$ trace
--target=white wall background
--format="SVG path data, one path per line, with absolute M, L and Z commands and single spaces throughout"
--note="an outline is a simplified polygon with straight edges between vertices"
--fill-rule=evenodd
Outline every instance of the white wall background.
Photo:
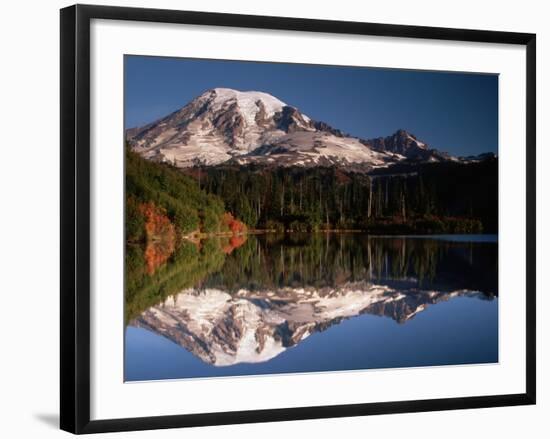
M 59 28 L 58 9 L 71 3 L 57 0 L 47 2 L 28 0 L 3 4 L 0 19 L 0 131 L 0 228 L 2 232 L 0 250 L 0 434 L 6 438 L 29 437 L 51 438 L 67 435 L 58 430 L 58 384 L 59 190 L 59 80 Z M 550 74 L 550 30 L 545 2 L 533 0 L 514 2 L 471 0 L 450 3 L 433 0 L 390 0 L 370 2 L 353 0 L 313 1 L 280 0 L 267 2 L 241 0 L 147 1 L 104 0 L 96 3 L 105 4 L 270 15 L 514 31 L 537 33 L 538 54 L 538 244 L 538 362 L 538 406 L 322 420 L 130 433 L 103 435 L 110 437 L 144 437 L 167 438 L 176 437 L 201 438 L 232 437 L 251 438 L 260 436 L 268 438 L 311 436 L 322 438 L 337 437 L 347 434 L 355 436 L 423 438 L 506 437 L 547 437 L 550 431 L 544 415 L 550 413 L 550 381 L 544 369 L 548 370 L 548 344 L 550 327 L 544 316 L 545 296 L 550 280 L 545 274 L 550 262 L 550 255 L 543 248 L 550 245 L 550 235 L 542 226 L 550 217 L 548 202 L 550 175 L 544 171 L 550 160 L 550 152 L 544 150 L 545 121 L 549 119 L 550 91 L 546 79 Z

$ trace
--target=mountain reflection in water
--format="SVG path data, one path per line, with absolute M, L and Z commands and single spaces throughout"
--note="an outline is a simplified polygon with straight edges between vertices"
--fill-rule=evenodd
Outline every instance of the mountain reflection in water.
M 179 248 L 166 264 L 151 274 L 140 265 L 139 248 L 127 253 L 126 319 L 130 327 L 141 328 L 170 340 L 198 358 L 208 367 L 231 366 L 244 363 L 258 364 L 270 361 L 317 333 L 320 338 L 327 329 L 360 315 L 380 316 L 405 326 L 416 316 L 430 308 L 458 297 L 465 297 L 471 300 L 494 300 L 497 295 L 497 245 L 495 237 L 464 237 L 460 239 L 405 237 L 371 237 L 360 234 L 308 234 L 274 235 L 249 236 L 239 247 L 227 252 L 227 243 L 219 239 L 211 239 L 198 245 L 186 244 Z M 364 368 L 368 365 L 352 364 L 349 369 Z M 434 331 L 444 330 L 439 322 Z M 182 369 L 181 377 L 191 376 Z M 470 318 L 484 318 L 477 314 Z

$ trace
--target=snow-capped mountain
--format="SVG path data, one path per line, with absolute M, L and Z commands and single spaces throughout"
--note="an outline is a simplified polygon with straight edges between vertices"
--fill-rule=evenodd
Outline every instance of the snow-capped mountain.
M 243 92 L 225 88 L 215 88 L 205 92 L 180 109 L 159 120 L 145 126 L 127 130 L 126 137 L 131 147 L 145 158 L 172 163 L 179 167 L 188 167 L 196 165 L 216 165 L 224 163 L 246 164 L 253 163 L 275 166 L 307 166 L 360 165 L 365 169 L 383 167 L 405 160 L 440 161 L 450 157 L 430 148 L 414 136 L 401 129 L 390 137 L 366 140 L 346 135 L 342 132 L 321 121 L 315 121 L 295 108 L 266 93 L 254 91 Z
M 404 323 L 429 305 L 461 296 L 486 298 L 480 291 L 462 290 L 446 292 L 417 289 L 415 281 L 409 289 L 396 289 L 386 285 L 363 282 L 353 282 L 337 287 L 315 288 L 311 287 L 299 288 L 286 287 L 267 291 L 252 291 L 244 288 L 233 294 L 214 288 L 200 290 L 188 289 L 147 310 L 130 324 L 134 326 L 143 327 L 167 338 L 180 345 L 207 363 L 219 366 L 225 366 L 241 363 L 257 363 L 267 361 L 303 340 L 311 334 L 322 331 L 343 320 L 366 313 L 392 318 L 399 323 Z
M 425 161 L 434 162 L 455 159 L 446 153 L 434 149 L 430 149 L 426 143 L 420 141 L 413 135 L 404 130 L 400 129 L 390 136 L 371 139 L 361 141 L 366 145 L 377 151 L 394 153 L 405 157 L 410 160 L 419 161 Z
M 270 142 L 259 147 L 247 154 L 236 156 L 231 161 L 242 165 L 252 163 L 268 165 L 291 166 L 320 166 L 360 164 L 372 167 L 382 167 L 402 159 L 403 157 L 391 153 L 379 152 L 367 147 L 355 138 L 343 136 L 337 136 L 329 132 L 319 131 L 296 131 L 274 139 Z

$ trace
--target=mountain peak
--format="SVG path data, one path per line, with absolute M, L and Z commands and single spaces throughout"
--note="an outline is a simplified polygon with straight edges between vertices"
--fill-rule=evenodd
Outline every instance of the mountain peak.
M 406 130 L 402 128 L 400 128 L 396 130 L 393 135 L 396 136 L 404 137 L 408 137 L 409 136 L 414 137 L 411 133 Z
M 398 323 L 404 323 L 431 305 L 448 300 L 453 297 L 482 297 L 483 293 L 467 290 L 440 292 L 416 288 L 403 292 L 383 283 L 368 283 L 363 281 L 344 284 L 336 287 L 313 288 L 309 286 L 298 288 L 287 287 L 268 290 L 256 290 L 240 289 L 237 296 L 216 288 L 184 290 L 169 300 L 148 309 L 132 322 L 133 326 L 143 327 L 167 338 L 181 346 L 206 363 L 218 366 L 227 366 L 244 363 L 260 363 L 270 360 L 291 347 L 297 345 L 312 334 L 326 330 L 337 322 L 364 314 L 383 316 L 393 319 Z M 263 299 L 268 293 L 270 300 Z
M 423 149 L 426 149 L 426 144 L 422 142 L 419 141 L 416 136 L 412 134 L 408 131 L 404 129 L 400 128 L 393 134 L 393 137 L 397 138 L 402 139 L 402 141 L 409 143 L 414 143 L 419 147 Z
M 361 139 L 348 135 L 324 122 L 312 120 L 296 108 L 267 93 L 258 91 L 242 91 L 230 88 L 218 87 L 207 90 L 179 110 L 157 121 L 143 127 L 127 130 L 127 139 L 133 149 L 147 159 L 169 162 L 180 168 L 194 166 L 198 163 L 205 165 L 216 165 L 227 162 L 242 165 L 252 163 L 274 166 L 359 166 L 363 171 L 378 167 L 385 167 L 404 159 L 419 161 L 439 161 L 448 159 L 427 146 L 406 130 L 400 129 L 390 136 L 367 140 Z
M 263 108 L 267 116 L 270 116 L 277 112 L 281 111 L 287 104 L 267 93 L 256 91 L 241 91 L 229 88 L 215 88 L 207 91 L 200 96 L 211 100 L 216 103 L 223 105 L 227 103 L 236 103 L 245 115 L 254 116 Z
M 365 143 L 369 145 L 375 150 L 389 152 L 401 155 L 406 157 L 425 160 L 429 159 L 434 155 L 429 152 L 428 145 L 418 140 L 416 136 L 404 129 L 400 128 L 395 131 L 392 135 L 386 137 L 382 137 L 366 140 Z

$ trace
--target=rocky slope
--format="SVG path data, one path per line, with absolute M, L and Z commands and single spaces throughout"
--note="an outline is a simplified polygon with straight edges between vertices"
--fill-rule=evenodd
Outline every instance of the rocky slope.
M 434 149 L 430 149 L 426 143 L 420 141 L 413 135 L 404 130 L 400 129 L 390 136 L 377 138 L 366 140 L 362 140 L 363 144 L 376 151 L 398 154 L 405 157 L 410 160 L 417 161 L 426 161 L 433 162 L 456 159 L 447 154 Z
M 244 362 L 255 363 L 267 361 L 314 333 L 322 331 L 345 319 L 366 313 L 388 317 L 402 324 L 430 305 L 459 296 L 476 297 L 485 297 L 481 292 L 467 290 L 441 292 L 416 289 L 416 282 L 411 282 L 410 289 L 395 289 L 387 285 L 355 281 L 336 288 L 283 288 L 272 291 L 253 291 L 242 289 L 233 295 L 219 289 L 188 289 L 158 305 L 150 308 L 134 321 L 132 325 L 146 328 L 177 343 L 207 363 L 218 366 L 226 366 Z
M 449 160 L 453 158 L 427 146 L 413 135 L 401 129 L 389 137 L 365 140 L 350 136 L 322 121 L 315 121 L 295 108 L 268 94 L 254 91 L 244 92 L 223 88 L 215 88 L 205 92 L 179 110 L 145 126 L 127 130 L 126 137 L 132 148 L 147 159 L 169 162 L 179 167 L 188 167 L 196 165 L 216 165 L 224 163 L 232 163 L 242 165 L 253 163 L 274 166 L 314 166 L 349 165 L 360 166 L 365 170 L 387 166 L 404 160 L 423 161 L 436 161 Z

